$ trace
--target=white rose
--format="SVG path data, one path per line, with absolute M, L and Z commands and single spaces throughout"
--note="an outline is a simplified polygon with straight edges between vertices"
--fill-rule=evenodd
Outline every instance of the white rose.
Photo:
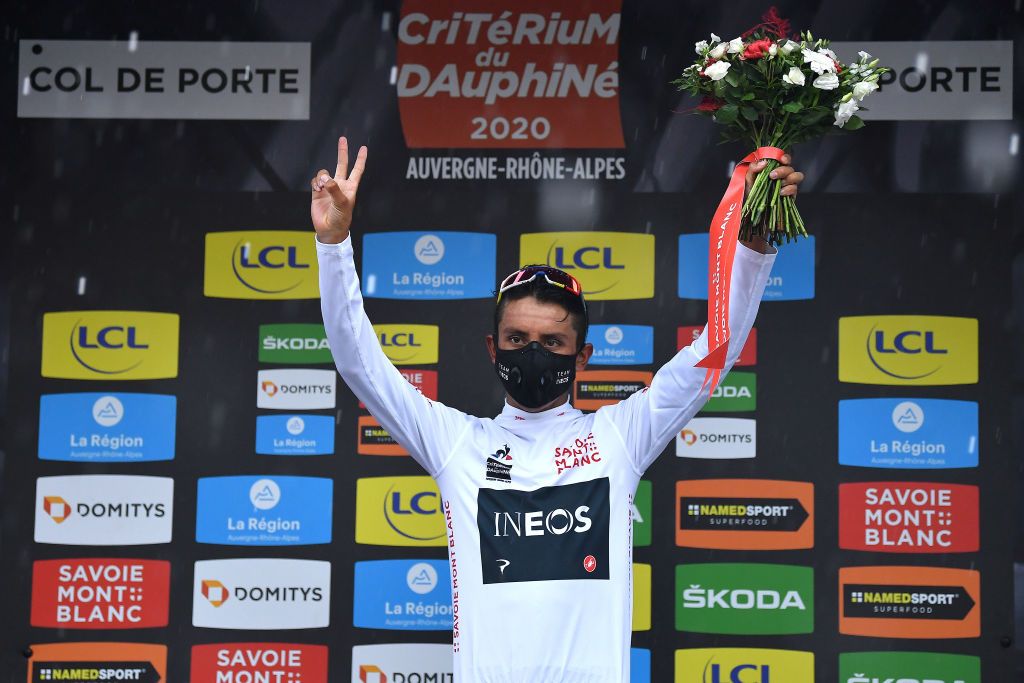
M 838 88 L 839 84 L 839 80 L 837 75 L 833 73 L 824 73 L 816 78 L 812 83 L 813 86 L 823 90 L 832 90 Z
M 788 40 L 783 44 L 782 49 L 783 54 L 788 55 L 794 51 L 800 45 L 792 40 Z
M 708 53 L 711 58 L 717 59 L 721 59 L 725 55 L 728 45 L 724 43 L 719 43 Z
M 768 52 L 770 57 L 772 57 L 776 56 L 778 52 L 778 48 L 777 44 L 773 43 L 769 48 Z
M 711 35 L 712 42 L 716 42 L 716 43 L 721 41 L 720 37 L 713 33 Z
M 879 88 L 876 82 L 861 81 L 853 86 L 853 96 L 858 102 L 863 100 L 867 96 Z
M 744 50 L 744 46 L 742 38 L 734 38 L 729 42 L 728 47 L 728 52 L 733 54 L 742 52 Z
M 788 73 L 783 75 L 782 80 L 787 83 L 792 85 L 801 86 L 805 85 L 805 76 L 801 69 L 795 67 L 791 67 Z
M 722 80 L 731 66 L 730 62 L 722 61 L 718 61 L 705 69 L 704 74 L 708 77 L 715 81 Z
M 835 72 L 835 65 L 831 58 L 818 52 L 804 48 L 802 51 L 805 63 L 809 63 L 813 72 L 820 74 Z
M 860 51 L 859 50 L 858 55 L 860 58 L 860 60 L 865 62 L 871 60 L 872 56 L 868 53 L 864 51 Z
M 840 103 L 836 112 L 834 125 L 842 128 L 845 124 L 859 109 L 856 101 L 852 99 L 848 101 Z
M 826 48 L 822 48 L 818 51 L 834 60 L 838 61 L 838 56 L 830 49 Z
M 695 52 L 699 55 L 703 54 L 706 49 L 707 51 L 708 45 L 708 41 L 702 40 L 695 43 Z

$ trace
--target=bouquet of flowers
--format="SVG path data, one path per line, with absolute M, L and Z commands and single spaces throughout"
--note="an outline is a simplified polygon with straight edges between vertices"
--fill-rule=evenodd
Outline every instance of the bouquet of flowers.
M 789 24 L 772 6 L 762 18 L 762 22 L 739 37 L 724 42 L 717 34 L 696 43 L 697 60 L 672 82 L 680 90 L 703 98 L 693 112 L 708 116 L 723 126 L 723 141 L 742 140 L 749 148 L 774 147 L 787 151 L 796 143 L 825 135 L 838 128 L 849 131 L 863 127 L 864 123 L 857 115 L 865 98 L 878 88 L 878 77 L 888 69 L 878 66 L 878 61 L 862 50 L 857 61 L 844 65 L 829 47 L 830 40 L 813 37 L 809 30 L 789 38 Z M 773 245 L 808 235 L 792 196 L 779 196 L 782 180 L 771 180 L 769 173 L 780 163 L 770 158 L 763 172 L 759 173 L 742 207 L 739 238 L 748 240 L 757 234 Z

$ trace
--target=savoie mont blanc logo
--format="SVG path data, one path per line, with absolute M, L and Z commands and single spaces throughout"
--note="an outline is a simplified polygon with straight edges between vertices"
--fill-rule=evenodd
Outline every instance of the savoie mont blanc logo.
M 654 292 L 654 258 L 655 236 L 646 234 L 615 232 L 547 232 L 527 234 L 520 236 L 520 264 L 546 264 L 568 272 L 578 279 L 588 300 L 652 299 Z
M 204 295 L 214 298 L 247 299 L 310 299 L 319 297 L 318 270 L 314 239 L 308 231 L 232 231 L 206 234 L 205 248 Z
M 839 318 L 839 381 L 844 382 L 887 385 L 938 385 L 973 384 L 978 382 L 978 319 L 937 316 L 906 315 L 843 317 Z
M 370 298 L 434 300 L 488 298 L 492 296 L 495 278 L 496 238 L 493 234 L 441 231 L 437 232 L 394 232 L 368 233 L 363 238 L 362 281 L 363 295 Z
M 111 311 L 77 311 L 46 313 L 43 317 L 43 331 L 41 373 L 43 377 L 70 379 L 113 380 L 161 379 L 177 377 L 178 369 L 179 316 L 175 314 L 147 312 Z
M 79 462 L 112 462 L 123 463 L 168 460 L 175 458 L 176 397 L 167 395 L 128 393 L 72 393 L 42 395 L 40 399 L 38 454 L 40 459 Z

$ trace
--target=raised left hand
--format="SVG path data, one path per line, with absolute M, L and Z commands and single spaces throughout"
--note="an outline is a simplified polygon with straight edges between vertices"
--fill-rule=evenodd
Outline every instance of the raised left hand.
M 780 196 L 796 196 L 799 190 L 799 184 L 804 180 L 804 174 L 795 170 L 791 165 L 791 156 L 787 153 L 780 158 L 781 165 L 771 172 L 771 178 L 776 179 L 782 179 L 782 186 L 780 190 Z M 745 193 L 749 192 L 758 173 L 763 171 L 767 162 L 762 160 L 749 165 L 745 178 Z

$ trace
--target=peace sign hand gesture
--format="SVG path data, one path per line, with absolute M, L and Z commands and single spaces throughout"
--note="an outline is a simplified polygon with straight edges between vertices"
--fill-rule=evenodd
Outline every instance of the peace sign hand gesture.
M 349 233 L 358 186 L 365 167 L 367 152 L 367 146 L 360 147 L 350 175 L 348 171 L 348 141 L 343 135 L 338 142 L 338 159 L 335 173 L 333 177 L 325 169 L 321 169 L 311 180 L 312 195 L 311 206 L 311 217 L 318 240 L 322 243 L 329 244 L 339 243 L 345 240 Z

